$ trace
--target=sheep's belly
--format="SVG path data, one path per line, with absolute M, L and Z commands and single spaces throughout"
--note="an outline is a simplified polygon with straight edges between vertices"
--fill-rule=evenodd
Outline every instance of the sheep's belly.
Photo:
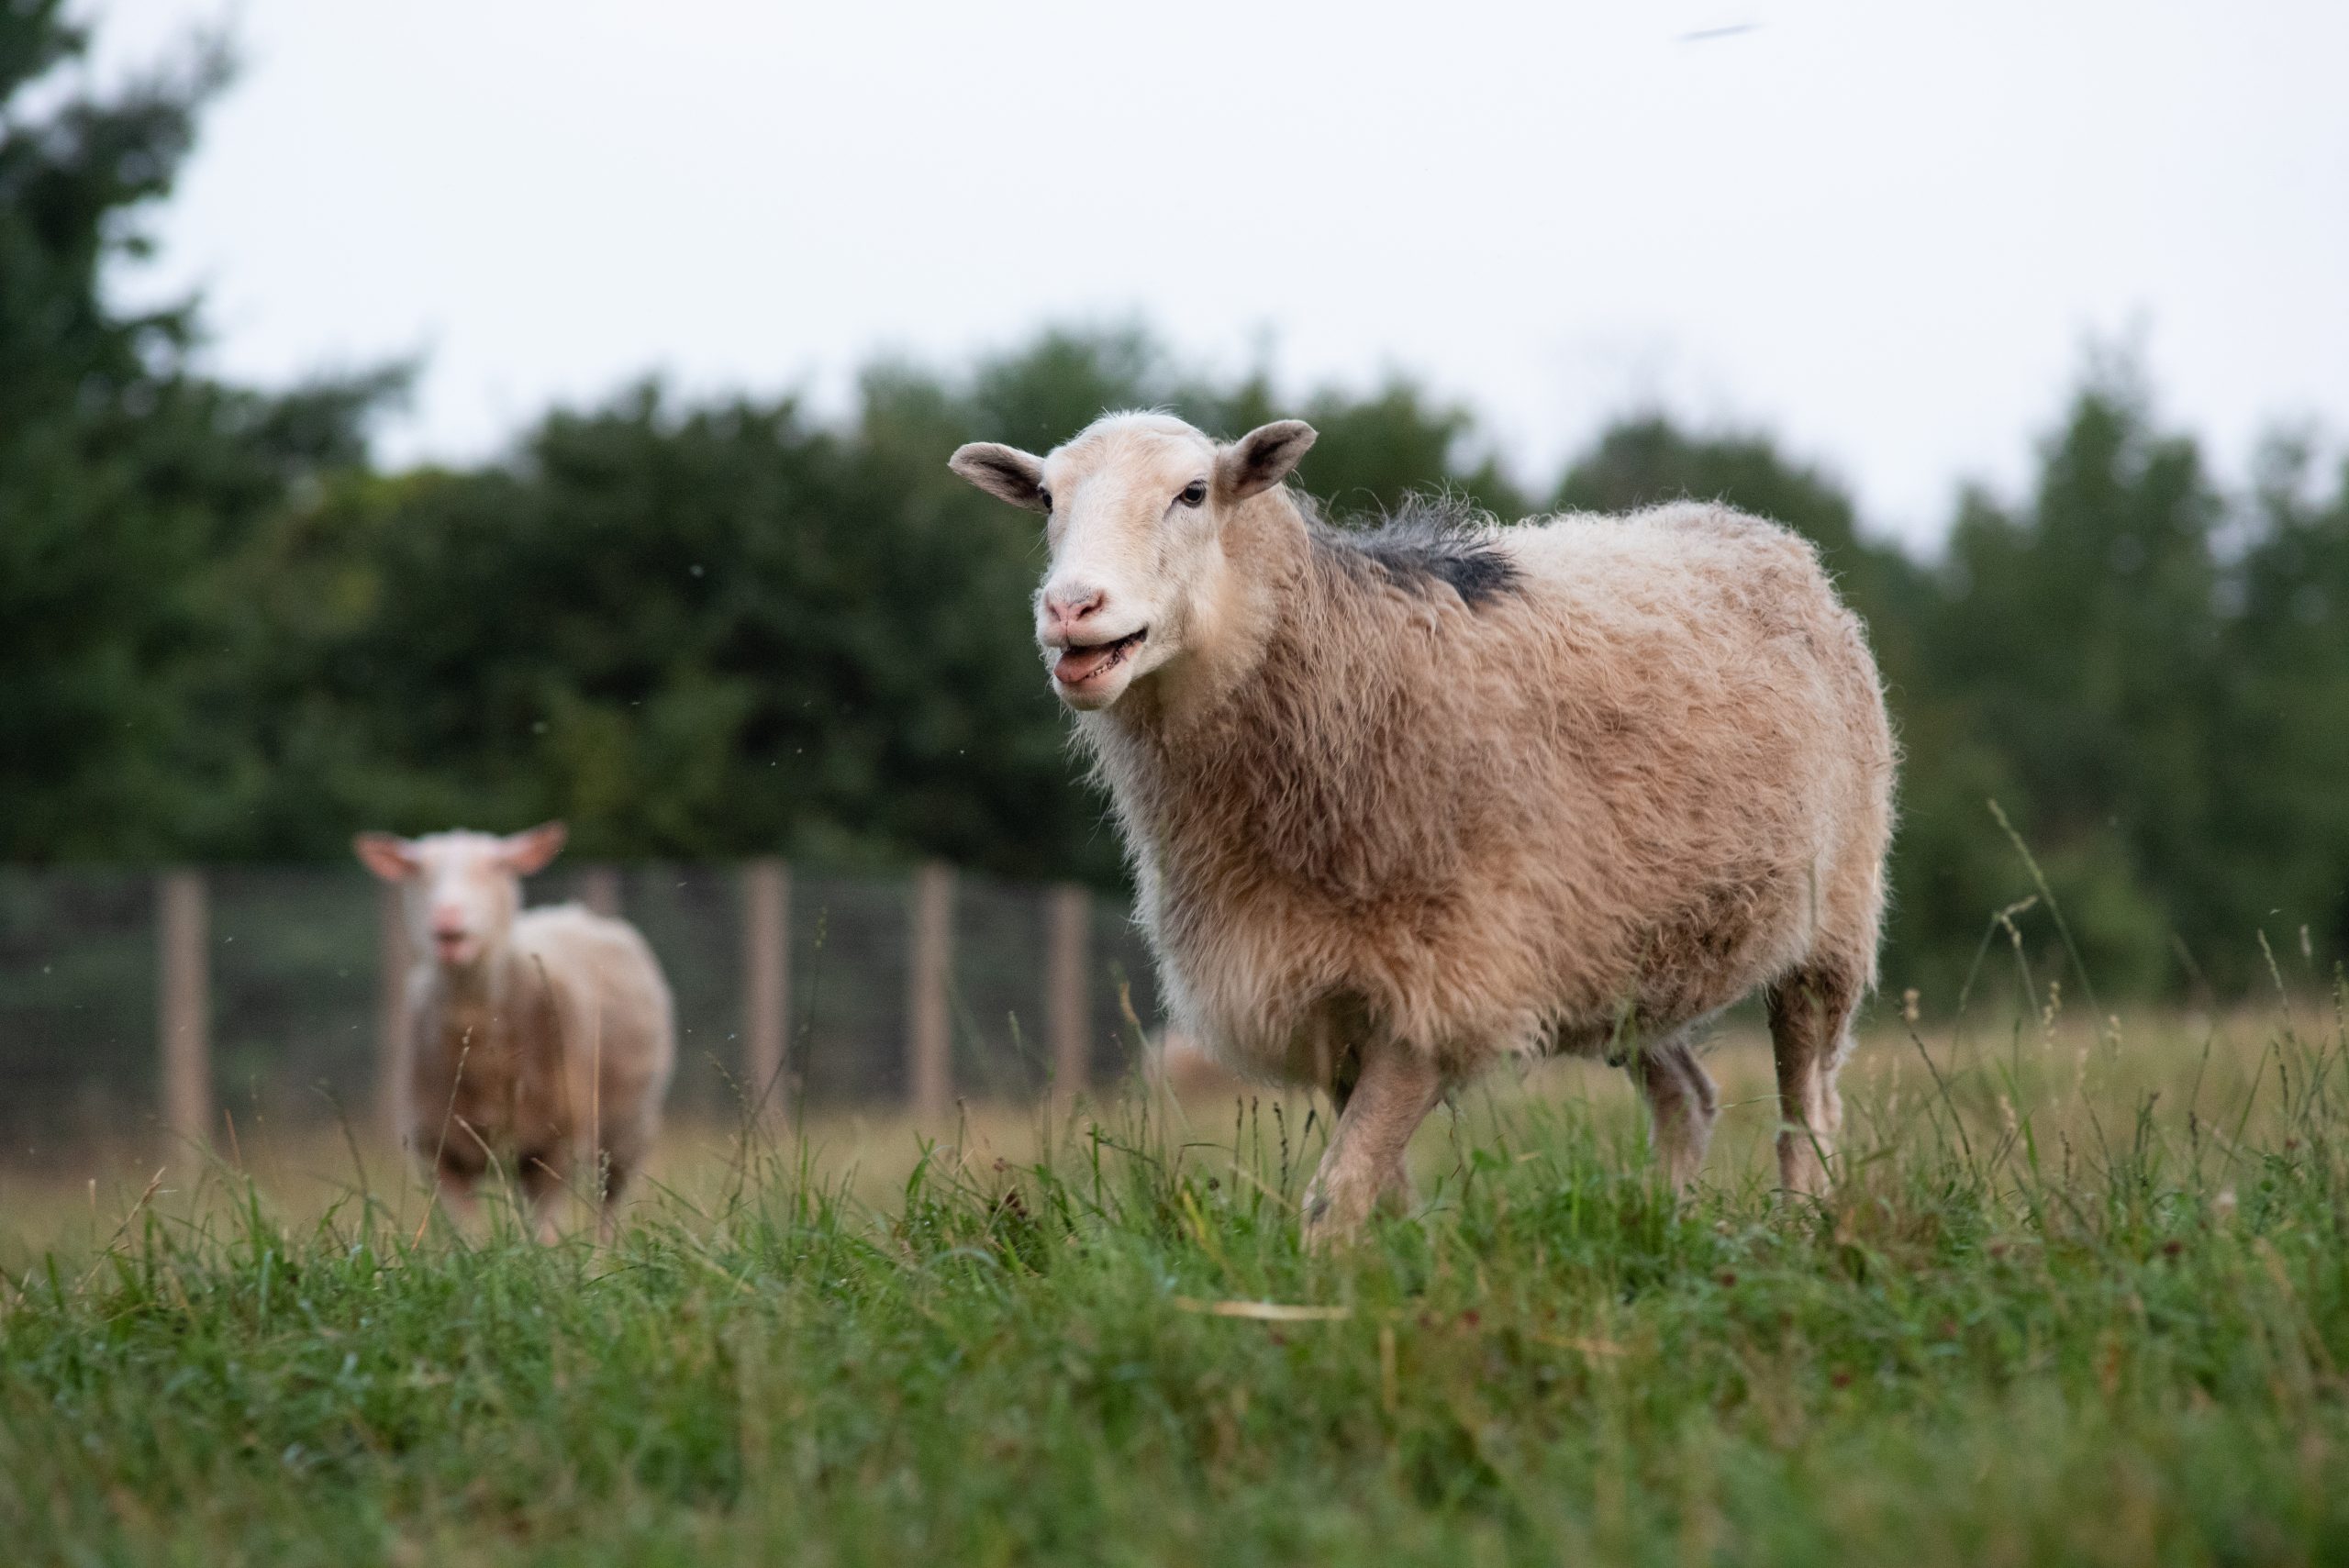
M 1187 963 L 1169 953 L 1161 963 L 1171 1012 L 1223 1064 L 1248 1076 L 1281 1083 L 1327 1086 L 1336 1065 L 1373 1038 L 1405 1040 L 1437 1058 L 1449 1075 L 1466 1078 L 1503 1055 L 1536 1056 L 1560 1049 L 1557 1001 L 1527 989 L 1471 991 L 1428 983 L 1421 965 L 1389 967 L 1365 963 L 1358 948 L 1351 963 L 1327 962 L 1304 970 L 1254 966 L 1208 951 Z
M 1242 917 L 1220 922 L 1188 951 L 1164 951 L 1161 966 L 1171 1012 L 1217 1059 L 1233 1070 L 1260 1079 L 1319 1086 L 1330 1083 L 1331 1068 L 1373 1038 L 1405 1041 L 1435 1057 L 1449 1076 L 1466 1079 L 1506 1056 L 1568 1055 L 1621 1062 L 1642 1043 L 1699 1024 L 1753 991 L 1791 961 L 1776 942 L 1750 941 L 1725 965 L 1674 965 L 1650 973 L 1627 964 L 1617 973 L 1592 974 L 1527 944 L 1490 940 L 1441 950 L 1412 943 L 1388 944 L 1337 922 L 1289 923 L 1272 940 Z

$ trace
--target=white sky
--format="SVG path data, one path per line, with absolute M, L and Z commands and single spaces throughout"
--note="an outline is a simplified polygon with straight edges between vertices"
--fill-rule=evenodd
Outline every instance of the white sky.
M 1542 479 L 1609 414 L 1639 403 L 1763 424 L 1855 485 L 1873 521 L 1918 540 L 1937 535 L 1961 475 L 2012 485 L 2096 339 L 2138 338 L 2167 415 L 2203 434 L 2230 475 L 2279 417 L 2349 432 L 2349 5 L 1776 0 L 1585 4 L 786 5 L 732 0 L 112 0 L 92 6 L 108 68 L 152 57 L 198 24 L 228 21 L 246 62 L 157 228 L 164 256 L 131 290 L 205 288 L 220 372 L 265 381 L 422 350 L 427 362 L 415 411 L 385 432 L 390 460 L 491 454 L 551 402 L 589 402 L 656 368 L 687 390 L 806 388 L 838 408 L 858 364 L 885 348 L 950 366 L 1051 323 L 1143 318 L 1194 361 L 1238 369 L 1264 346 L 1291 388 L 1406 368 L 1477 408 L 1519 471 Z

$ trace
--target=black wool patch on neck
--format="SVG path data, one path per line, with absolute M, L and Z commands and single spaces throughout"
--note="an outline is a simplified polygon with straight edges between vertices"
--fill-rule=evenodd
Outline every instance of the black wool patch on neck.
M 1390 584 L 1411 592 L 1429 594 L 1439 583 L 1450 586 L 1470 608 L 1481 607 L 1519 588 L 1520 575 L 1516 563 L 1499 543 L 1498 532 L 1489 518 L 1464 503 L 1448 498 L 1411 497 L 1400 508 L 1368 528 L 1342 528 L 1318 524 L 1314 529 L 1315 543 L 1352 574 L 1375 572 Z

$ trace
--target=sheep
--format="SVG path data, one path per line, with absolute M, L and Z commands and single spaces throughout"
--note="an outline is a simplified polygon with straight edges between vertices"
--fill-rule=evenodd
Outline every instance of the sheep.
M 1050 563 L 1033 604 L 1043 659 L 1123 832 L 1146 931 L 1175 1021 L 1236 1070 L 1328 1092 L 1338 1118 L 1303 1206 L 1308 1245 L 1351 1235 L 1377 1203 L 1410 1201 L 1403 1154 L 1415 1129 L 1448 1092 L 1498 1059 L 1554 1053 L 1604 1057 L 1628 1068 L 1650 1106 L 1655 1151 L 1676 1190 L 1697 1176 L 1719 1105 L 1693 1047 L 1705 1022 L 1752 992 L 1765 993 L 1779 1087 L 1779 1176 L 1790 1194 L 1824 1192 L 1842 1111 L 1835 1086 L 1854 1008 L 1876 982 L 1896 752 L 1867 639 L 1802 539 L 1720 505 L 1681 503 L 1622 517 L 1564 515 L 1505 528 L 1450 503 L 1415 503 L 1371 532 L 1332 528 L 1284 483 L 1317 434 L 1286 419 L 1220 446 L 1179 418 L 1147 413 L 1108 415 L 1044 458 L 991 442 L 961 447 L 949 467 L 985 492 L 1045 516 Z
M 521 911 L 519 879 L 543 869 L 562 849 L 567 829 L 556 821 L 505 837 L 458 830 L 409 840 L 373 831 L 357 835 L 353 850 L 372 873 L 400 888 L 416 960 L 406 981 L 409 1100 L 403 1118 L 412 1148 L 428 1165 L 441 1197 L 462 1219 L 474 1216 L 476 1183 L 494 1162 L 517 1180 L 540 1239 L 553 1239 L 555 1198 L 582 1154 L 601 1174 L 600 1229 L 608 1236 L 620 1197 L 654 1139 L 674 1056 L 673 998 L 657 960 L 634 928 L 572 903 Z

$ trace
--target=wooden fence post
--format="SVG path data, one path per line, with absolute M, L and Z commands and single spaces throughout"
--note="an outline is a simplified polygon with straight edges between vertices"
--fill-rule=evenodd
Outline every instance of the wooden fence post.
M 208 1029 L 209 985 L 206 892 L 201 873 L 189 869 L 162 873 L 158 881 L 158 929 L 159 950 L 158 1023 L 165 1122 L 174 1140 L 201 1146 L 208 1142 L 213 1105 Z
M 407 933 L 404 891 L 398 884 L 383 884 L 378 886 L 378 992 L 375 1094 L 375 1109 L 381 1130 L 396 1146 L 403 1142 L 410 1130 L 407 1125 L 408 1061 L 407 974 L 413 960 Z
M 595 913 L 609 917 L 619 917 L 622 906 L 620 873 L 617 868 L 607 865 L 595 865 L 584 868 L 579 878 L 580 901 Z
M 758 858 L 747 863 L 742 873 L 745 1073 L 743 1089 L 758 1119 L 779 1125 L 787 1119 L 791 1087 L 785 1081 L 789 972 L 788 866 L 778 858 Z
M 935 1126 L 944 1120 L 952 1103 L 951 1047 L 948 989 L 952 970 L 952 937 L 954 873 L 942 863 L 928 862 L 918 869 L 913 879 L 909 926 L 907 1069 L 907 1083 L 913 1114 L 918 1120 Z
M 1083 1093 L 1088 1085 L 1091 1049 L 1088 986 L 1091 906 L 1088 892 L 1080 885 L 1063 884 L 1051 888 L 1048 899 L 1045 1018 L 1052 1063 L 1054 1094 L 1066 1098 Z

